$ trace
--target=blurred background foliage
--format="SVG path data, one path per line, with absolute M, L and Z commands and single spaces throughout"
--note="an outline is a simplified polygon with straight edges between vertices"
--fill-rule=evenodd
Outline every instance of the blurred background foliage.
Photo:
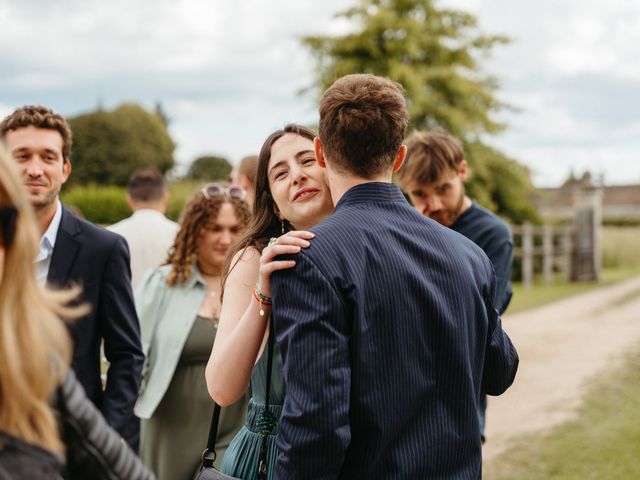
M 302 39 L 303 44 L 312 52 L 316 60 L 316 82 L 306 90 L 320 94 L 338 78 L 351 73 L 369 73 L 391 78 L 404 86 L 411 119 L 409 131 L 443 128 L 462 140 L 465 146 L 466 158 L 474 174 L 468 186 L 469 193 L 481 204 L 493 210 L 513 223 L 521 223 L 526 220 L 539 222 L 538 215 L 526 196 L 533 188 L 528 169 L 485 143 L 485 137 L 503 130 L 505 126 L 494 118 L 501 109 L 509 108 L 495 96 L 499 83 L 495 77 L 482 71 L 480 61 L 489 55 L 495 46 L 508 42 L 507 37 L 482 33 L 474 16 L 459 10 L 437 7 L 434 0 L 357 0 L 354 7 L 337 15 L 348 19 L 355 27 L 351 33 L 333 36 L 307 36 Z
M 501 110 L 509 107 L 497 98 L 498 82 L 494 76 L 484 72 L 480 65 L 496 46 L 509 42 L 504 36 L 487 34 L 481 31 L 474 16 L 459 10 L 437 7 L 435 0 L 354 0 L 354 6 L 338 15 L 349 19 L 354 28 L 350 33 L 334 36 L 306 36 L 301 41 L 316 58 L 315 82 L 307 90 L 320 95 L 336 78 L 351 73 L 362 72 L 391 77 L 404 86 L 411 119 L 410 130 L 444 128 L 462 140 L 472 172 L 468 193 L 481 204 L 495 211 L 510 222 L 540 221 L 529 199 L 533 187 L 526 167 L 487 144 L 486 139 L 506 127 L 495 118 Z M 73 171 L 64 197 L 67 202 L 76 201 L 88 219 L 101 223 L 125 216 L 113 188 L 102 190 L 97 186 L 125 186 L 129 175 L 140 168 L 154 167 L 170 175 L 175 164 L 174 155 L 175 144 L 168 131 L 169 118 L 159 103 L 153 113 L 133 103 L 126 103 L 111 111 L 101 109 L 69 119 L 75 138 L 72 157 Z M 184 178 L 193 181 L 218 181 L 227 179 L 232 167 L 227 159 L 214 155 L 203 155 L 192 163 Z M 184 196 L 176 195 L 169 213 L 175 217 L 174 205 Z
M 142 168 L 153 167 L 164 173 L 172 169 L 176 163 L 173 156 L 175 144 L 167 130 L 166 119 L 161 115 L 147 111 L 137 104 L 126 103 L 109 112 L 101 109 L 69 119 L 74 139 L 72 154 L 73 173 L 69 179 L 71 185 L 86 185 L 92 183 L 100 185 L 116 185 L 125 186 L 131 173 Z
M 63 192 L 61 196 L 63 203 L 68 206 L 75 206 L 85 218 L 100 225 L 110 225 L 132 214 L 126 202 L 127 191 L 125 187 L 90 184 L 85 186 L 76 186 Z M 170 198 L 166 215 L 173 220 L 177 221 L 184 206 L 193 194 L 200 189 L 204 182 L 189 180 L 180 180 L 169 183 Z
M 186 178 L 194 180 L 213 181 L 211 182 L 219 181 L 228 182 L 233 167 L 227 159 L 219 156 L 210 155 L 197 158 L 191 165 L 187 173 Z

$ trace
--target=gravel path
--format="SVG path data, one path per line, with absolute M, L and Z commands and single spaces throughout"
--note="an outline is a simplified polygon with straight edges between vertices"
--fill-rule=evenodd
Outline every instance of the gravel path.
M 515 437 L 549 428 L 570 418 L 580 403 L 585 380 L 614 365 L 622 353 L 640 342 L 640 276 L 635 278 L 532 310 L 505 316 L 503 325 L 517 349 L 520 357 L 520 364 L 514 385 L 501 397 L 489 397 L 486 434 L 487 438 L 483 454 L 487 462 L 504 450 Z

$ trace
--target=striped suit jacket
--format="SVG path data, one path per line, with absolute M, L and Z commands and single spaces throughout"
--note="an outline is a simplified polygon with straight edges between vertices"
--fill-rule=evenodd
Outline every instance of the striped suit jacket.
M 395 184 L 374 182 L 355 186 L 345 193 L 332 216 L 311 230 L 316 234 L 309 247 L 296 256 L 296 268 L 274 273 L 272 280 L 274 328 L 282 352 L 287 390 L 277 443 L 280 452 L 276 467 L 277 479 L 481 479 L 481 448 L 477 409 L 480 392 L 498 396 L 512 384 L 518 366 L 518 354 L 503 329 L 494 305 L 495 279 L 491 262 L 475 243 L 423 216 L 410 207 Z

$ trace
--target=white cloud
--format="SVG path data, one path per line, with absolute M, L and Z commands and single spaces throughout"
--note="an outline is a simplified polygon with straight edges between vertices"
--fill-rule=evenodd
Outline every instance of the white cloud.
M 170 130 L 178 145 L 177 160 L 184 165 L 202 153 L 219 153 L 234 160 L 257 150 L 270 131 L 289 121 L 315 122 L 317 109 L 311 96 L 301 97 L 295 93 L 313 81 L 313 59 L 299 43 L 300 36 L 318 33 L 344 33 L 353 27 L 346 20 L 333 18 L 335 13 L 349 8 L 356 0 L 327 0 L 320 6 L 311 2 L 247 0 L 240 2 L 212 2 L 205 0 L 110 1 L 64 0 L 53 2 L 0 0 L 0 115 L 26 103 L 43 103 L 68 116 L 93 109 L 100 101 L 107 109 L 125 101 L 137 101 L 150 108 L 160 100 L 171 121 Z M 610 181 L 639 180 L 637 161 L 640 115 L 640 93 L 636 86 L 640 76 L 636 47 L 640 42 L 640 4 L 626 0 L 541 0 L 534 3 L 508 0 L 443 0 L 441 4 L 463 9 L 478 15 L 481 31 L 513 37 L 511 45 L 498 47 L 485 64 L 485 71 L 495 73 L 503 83 L 498 96 L 521 110 L 516 113 L 505 112 L 499 116 L 512 126 L 490 142 L 537 171 L 535 180 L 547 184 L 563 180 L 570 168 L 603 169 Z

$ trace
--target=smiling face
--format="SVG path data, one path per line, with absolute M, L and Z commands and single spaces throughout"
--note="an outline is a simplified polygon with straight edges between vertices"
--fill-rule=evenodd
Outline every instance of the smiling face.
M 272 196 L 276 206 L 276 214 L 282 219 L 287 220 L 296 230 L 307 229 L 319 222 L 333 211 L 333 206 L 330 193 L 324 177 L 324 170 L 318 164 L 315 157 L 313 141 L 293 133 L 287 133 L 273 143 L 268 168 L 268 180 Z
M 54 205 L 62 186 L 67 180 L 71 170 L 71 164 L 63 160 L 63 138 L 57 130 L 40 128 L 29 126 L 10 131 L 5 136 L 5 144 L 12 158 L 16 161 L 31 202 L 35 210 L 45 210 Z
M 424 184 L 417 182 L 407 182 L 404 189 L 408 194 L 413 205 L 420 213 L 433 219 L 445 226 L 451 226 L 462 212 L 465 202 L 465 195 L 464 182 L 467 177 L 467 173 L 466 162 L 463 162 L 458 171 L 450 169 L 445 170 L 435 182 L 428 184 Z
M 197 249 L 197 259 L 198 265 L 201 271 L 206 274 L 215 274 L 219 273 L 223 266 L 230 246 L 238 240 L 243 229 L 236 215 L 232 204 L 225 202 L 220 207 L 216 221 L 210 227 L 200 230 L 200 240 Z

